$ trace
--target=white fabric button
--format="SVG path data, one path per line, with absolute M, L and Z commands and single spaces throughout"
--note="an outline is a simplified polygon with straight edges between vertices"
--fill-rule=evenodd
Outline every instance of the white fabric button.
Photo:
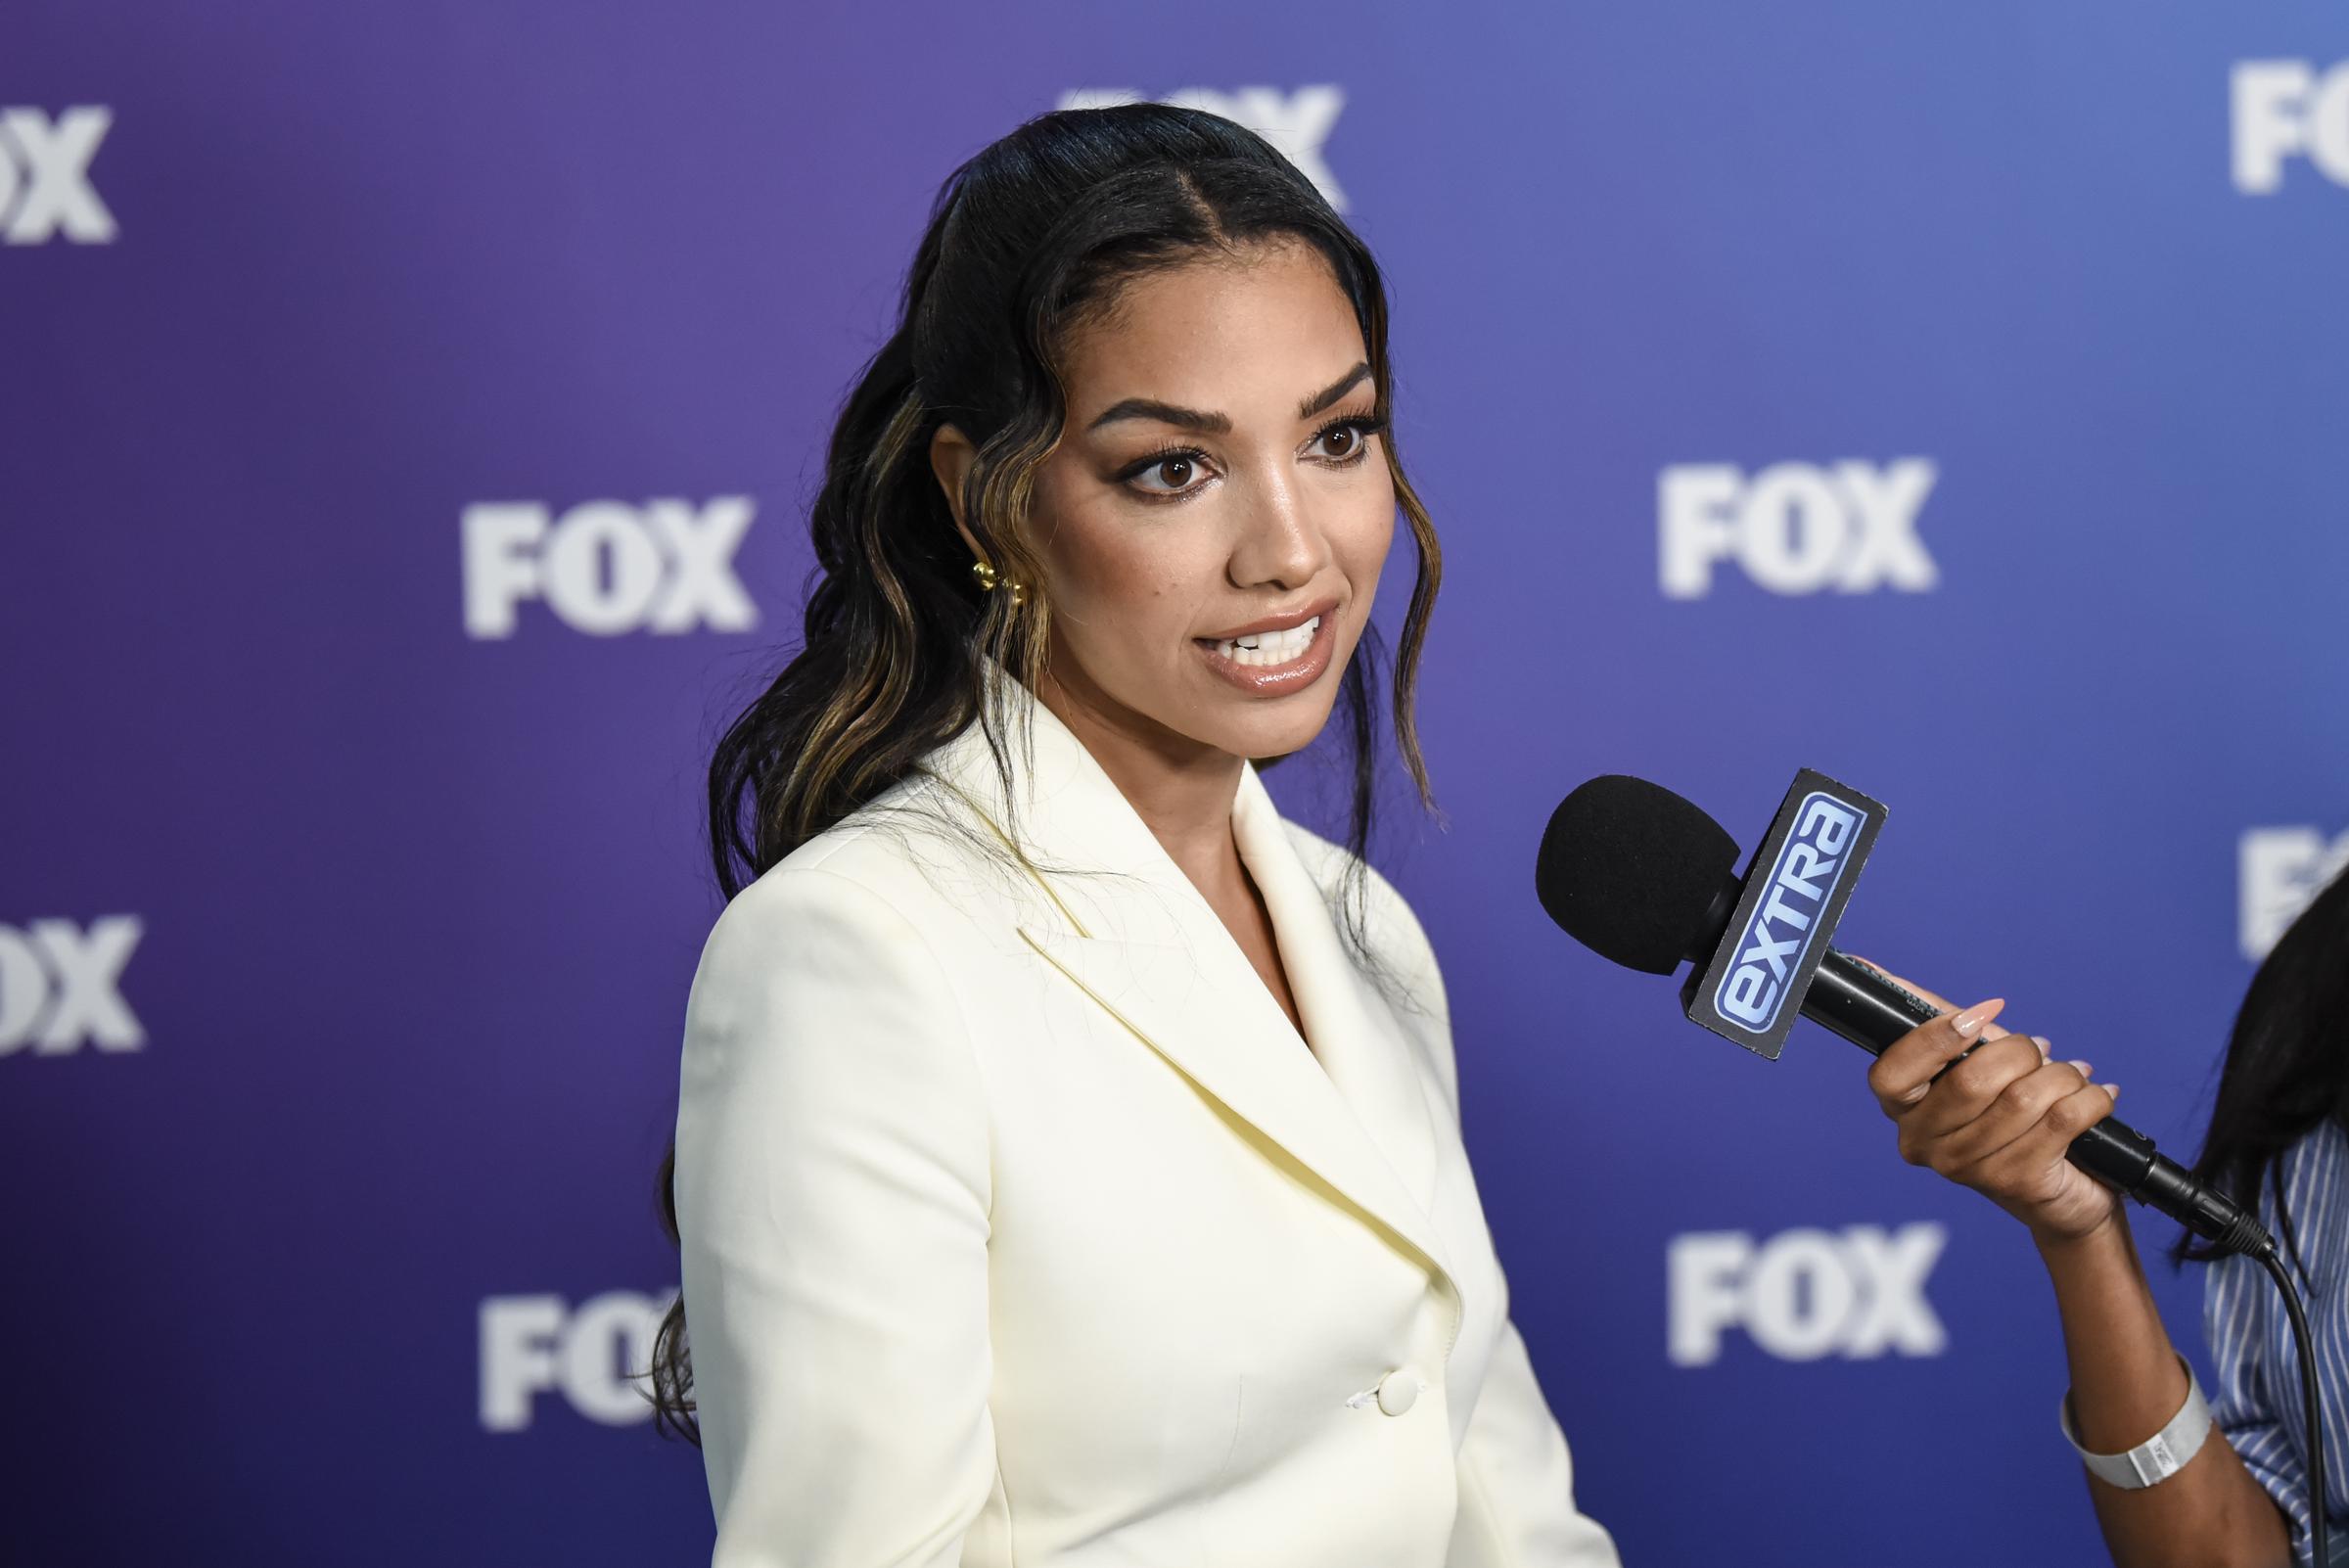
M 1398 1368 L 1387 1374 L 1377 1387 L 1377 1402 L 1382 1412 L 1390 1416 L 1402 1416 L 1414 1406 L 1420 1390 L 1419 1378 L 1408 1368 Z

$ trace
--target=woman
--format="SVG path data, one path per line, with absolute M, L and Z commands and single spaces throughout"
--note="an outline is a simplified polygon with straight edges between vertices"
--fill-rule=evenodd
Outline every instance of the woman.
M 1141 105 L 1042 115 L 971 160 L 944 188 L 908 277 L 901 322 L 845 404 L 811 522 L 820 568 L 801 651 L 720 743 L 710 789 L 719 875 L 732 899 L 707 942 L 688 1003 L 669 1213 L 683 1248 L 683 1289 L 654 1368 L 664 1413 L 699 1425 L 723 1565 L 1600 1565 L 1616 1561 L 1608 1535 L 1575 1509 L 1568 1450 L 1516 1335 L 1462 1145 L 1445 999 L 1430 945 L 1399 894 L 1361 862 L 1371 802 L 1371 608 L 1400 503 L 1420 552 L 1393 692 L 1397 738 L 1425 798 L 1409 699 L 1438 572 L 1432 530 L 1393 453 L 1383 285 L 1368 253 L 1303 177 L 1261 138 L 1211 114 Z M 1356 753 L 1349 850 L 1280 820 L 1252 765 L 1313 742 L 1343 695 Z
M 2310 1559 L 2310 1469 L 2299 1365 L 2282 1301 L 2263 1268 L 2244 1256 L 2216 1257 L 2206 1276 L 2204 1325 L 2220 1385 L 2206 1401 L 2159 1319 L 2118 1195 L 2062 1158 L 2071 1138 L 2108 1114 L 2118 1088 L 2089 1082 L 2089 1064 L 2050 1060 L 2046 1041 L 1990 1024 L 2002 1005 L 1992 1001 L 1933 1021 L 1896 1042 L 1870 1069 L 1870 1086 L 1899 1129 L 1902 1155 L 1984 1193 L 2029 1226 L 2056 1292 L 2071 1379 L 2062 1421 L 2083 1457 L 2099 1525 L 2118 1568 L 2270 1568 Z M 2349 1391 L 2349 1294 L 2341 1289 L 2349 1245 L 2349 874 L 2327 886 L 2283 935 L 2257 972 L 2235 1022 L 2196 1175 L 2250 1207 L 2284 1249 L 2312 1324 L 2320 1365 L 2326 1475 L 2323 1489 L 2333 1564 L 2349 1560 L 2349 1428 L 2339 1419 Z M 2212 1258 L 2182 1237 L 2175 1256 Z M 1941 1068 L 1979 1039 L 1979 1047 L 1936 1080 Z

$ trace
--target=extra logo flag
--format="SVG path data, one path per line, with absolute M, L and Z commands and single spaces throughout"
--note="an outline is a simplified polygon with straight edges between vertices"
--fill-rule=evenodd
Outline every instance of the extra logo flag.
M 1689 1019 L 1768 1058 L 1776 1059 L 1886 814 L 1884 805 L 1812 769 L 1801 770 L 1748 867 L 1738 903 L 1713 955 L 1683 986 L 1682 1002 Z

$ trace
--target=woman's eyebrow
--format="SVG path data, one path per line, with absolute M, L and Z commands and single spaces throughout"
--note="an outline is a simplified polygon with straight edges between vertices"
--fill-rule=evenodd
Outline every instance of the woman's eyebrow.
M 1231 428 L 1229 417 L 1220 412 L 1202 412 L 1144 397 L 1129 397 L 1113 404 L 1087 425 L 1088 433 L 1123 419 L 1148 419 L 1208 434 L 1228 434 Z M 1334 383 L 1303 400 L 1299 406 L 1299 419 L 1309 419 L 1336 402 L 1371 374 L 1367 362 L 1359 362 Z

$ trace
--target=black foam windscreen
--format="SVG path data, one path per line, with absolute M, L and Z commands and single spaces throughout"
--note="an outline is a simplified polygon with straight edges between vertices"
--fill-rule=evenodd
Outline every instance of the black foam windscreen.
M 1614 962 L 1642 971 L 1668 976 L 1702 936 L 1709 910 L 1735 867 L 1737 844 L 1710 815 L 1681 796 L 1648 781 L 1626 775 L 1601 775 L 1580 785 L 1559 804 L 1543 834 L 1537 864 L 1537 889 L 1542 904 L 1553 920 L 1577 940 Z

